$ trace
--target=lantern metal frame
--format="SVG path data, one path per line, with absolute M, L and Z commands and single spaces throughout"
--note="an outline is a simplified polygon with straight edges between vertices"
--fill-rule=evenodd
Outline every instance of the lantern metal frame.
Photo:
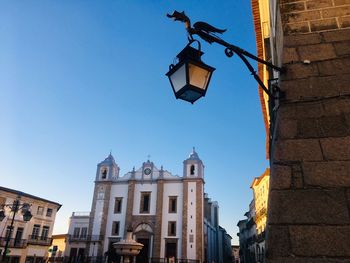
M 23 208 L 29 208 L 31 206 L 26 203 L 20 203 L 20 196 L 19 196 L 10 204 L 3 204 L 0 208 L 0 223 L 6 217 L 5 210 L 4 212 L 5 207 L 10 208 L 10 209 L 13 214 L 11 219 L 11 223 L 9 229 L 9 233 L 6 237 L 6 241 L 4 249 L 2 256 L 2 262 L 6 262 L 6 256 L 10 240 L 12 233 L 14 223 L 16 214 L 21 210 L 23 210 Z M 23 214 L 23 219 L 26 223 L 27 222 L 31 220 L 32 216 L 31 212 L 27 209 Z
M 227 30 L 216 28 L 204 22 L 195 22 L 192 28 L 191 22 L 188 16 L 183 12 L 179 12 L 175 10 L 172 15 L 168 14 L 167 15 L 168 18 L 185 23 L 185 27 L 188 34 L 188 38 L 189 42 L 194 41 L 193 35 L 198 35 L 202 39 L 210 44 L 215 43 L 225 47 L 225 55 L 228 57 L 232 57 L 235 53 L 242 60 L 259 85 L 268 96 L 273 99 L 282 99 L 285 97 L 285 93 L 275 86 L 273 90 L 271 91 L 267 88 L 247 58 L 252 59 L 267 66 L 268 67 L 281 73 L 286 72 L 285 68 L 276 66 L 269 62 L 264 60 L 241 48 L 235 45 L 229 43 L 225 41 L 216 35 L 217 33 L 221 34 Z
M 189 102 L 193 104 L 198 99 L 205 96 L 208 87 L 212 76 L 213 71 L 215 71 L 215 68 L 210 66 L 206 64 L 201 60 L 201 56 L 205 53 L 201 51 L 201 46 L 199 41 L 195 40 L 191 40 L 185 47 L 177 56 L 178 61 L 175 65 L 173 64 L 169 65 L 169 70 L 166 74 L 168 77 L 174 93 L 176 99 L 181 99 Z M 191 84 L 190 73 L 190 64 L 191 64 L 208 72 L 209 75 L 203 88 L 197 87 Z M 185 66 L 185 85 L 178 90 L 176 90 L 172 79 L 173 74 L 177 72 L 182 66 Z M 191 91 L 199 95 L 198 97 L 192 100 L 186 99 L 187 98 L 182 96 L 189 91 Z M 198 42 L 198 49 L 196 49 L 191 46 L 193 42 Z

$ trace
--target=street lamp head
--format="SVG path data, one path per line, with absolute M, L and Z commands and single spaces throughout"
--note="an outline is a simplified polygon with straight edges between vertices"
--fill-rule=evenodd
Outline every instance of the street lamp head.
M 200 49 L 200 44 L 198 50 L 190 46 L 191 42 L 177 55 L 178 63 L 175 65 L 170 65 L 169 70 L 166 74 L 168 77 L 174 92 L 176 98 L 184 100 L 189 102 L 193 104 L 197 100 L 205 95 L 213 72 L 216 69 L 206 64 L 201 61 L 201 57 L 204 53 Z
M 0 222 L 2 222 L 5 217 L 5 213 L 2 209 L 0 212 Z
M 31 212 L 28 210 L 26 210 L 23 215 L 23 220 L 26 221 L 26 222 L 31 220 L 32 216 Z

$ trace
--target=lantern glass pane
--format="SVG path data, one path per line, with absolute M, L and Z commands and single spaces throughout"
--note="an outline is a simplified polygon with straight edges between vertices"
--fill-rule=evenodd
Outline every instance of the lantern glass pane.
M 170 76 L 170 79 L 171 81 L 175 92 L 179 91 L 182 88 L 186 85 L 186 65 L 184 64 Z
M 208 81 L 211 72 L 205 69 L 193 64 L 189 63 L 189 79 L 190 85 L 192 85 L 204 90 L 207 86 Z
M 202 97 L 202 94 L 192 90 L 188 90 L 181 95 L 180 96 L 181 99 L 188 101 L 192 103 L 201 97 Z

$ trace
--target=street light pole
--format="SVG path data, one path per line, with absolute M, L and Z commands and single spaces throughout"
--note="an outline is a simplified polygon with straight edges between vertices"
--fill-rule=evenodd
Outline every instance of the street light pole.
M 6 236 L 6 241 L 4 249 L 2 256 L 2 262 L 6 262 L 6 256 L 10 241 L 13 229 L 13 228 L 15 217 L 17 213 L 20 209 L 28 206 L 28 204 L 20 204 L 20 196 L 18 196 L 16 200 L 14 200 L 12 204 L 4 204 L 2 208 L 2 210 L 0 210 L 0 223 L 5 217 L 4 207 L 9 207 L 11 211 L 13 214 L 12 216 L 8 234 Z M 27 222 L 28 220 L 29 222 L 32 217 L 32 215 L 29 210 L 26 210 L 23 215 L 23 220 Z

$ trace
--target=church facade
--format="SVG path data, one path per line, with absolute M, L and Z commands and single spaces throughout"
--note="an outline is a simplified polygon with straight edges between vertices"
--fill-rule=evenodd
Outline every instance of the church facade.
M 146 262 L 167 259 L 194 260 L 200 262 L 207 261 L 207 251 L 211 251 L 210 260 L 216 262 L 220 260 L 214 255 L 219 255 L 219 251 L 213 251 L 213 246 L 218 250 L 218 237 L 210 238 L 208 243 L 204 222 L 207 228 L 208 221 L 205 217 L 205 203 L 207 199 L 204 194 L 204 166 L 195 149 L 183 163 L 183 176 L 173 175 L 162 167 L 158 168 L 149 160 L 143 163 L 139 169 L 134 169 L 123 176 L 119 175 L 120 169 L 111 154 L 103 161 L 98 164 L 97 168 L 92 205 L 88 223 L 84 223 L 87 231 L 82 241 L 79 237 L 79 231 L 73 227 L 69 227 L 75 237 L 75 244 L 80 246 L 85 243 L 84 250 L 79 253 L 92 258 L 105 256 L 114 257 L 112 244 L 124 238 L 126 233 L 126 229 L 132 227 L 135 239 L 144 245 L 136 262 Z M 212 227 L 219 233 L 219 226 L 217 221 Z M 74 242 L 69 244 L 73 248 Z

